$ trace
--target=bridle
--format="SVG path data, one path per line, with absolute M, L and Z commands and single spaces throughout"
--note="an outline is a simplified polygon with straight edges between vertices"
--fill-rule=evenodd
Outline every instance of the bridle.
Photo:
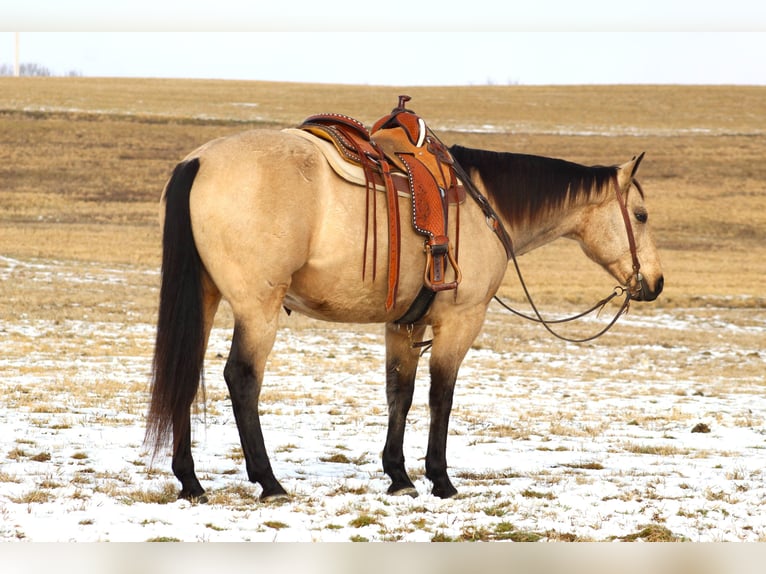
M 633 266 L 633 277 L 636 283 L 635 288 L 638 290 L 630 295 L 634 296 L 642 291 L 643 287 L 643 277 L 640 271 L 640 263 L 638 259 L 634 233 L 633 228 L 627 206 L 627 198 L 623 197 L 616 174 L 613 179 L 615 189 L 618 202 L 626 229 Z M 643 196 L 643 191 L 638 181 L 633 177 L 630 184 L 635 185 L 640 194 Z
M 626 200 L 620 188 L 616 174 L 613 179 L 616 196 L 626 229 L 632 260 L 635 286 L 631 288 L 630 284 L 625 287 L 617 285 L 611 294 L 601 300 L 588 310 L 570 317 L 553 320 L 547 320 L 542 317 L 532 299 L 522 275 L 515 253 L 511 250 L 510 255 L 526 297 L 536 316 L 530 316 L 515 310 L 505 303 L 496 294 L 493 298 L 505 309 L 521 317 L 531 321 L 541 323 L 552 335 L 567 342 L 582 343 L 593 340 L 601 336 L 611 329 L 620 316 L 628 312 L 631 299 L 641 293 L 643 286 L 643 277 L 640 271 L 640 264 L 638 259 L 635 239 Z M 624 294 L 625 298 L 620 308 L 610 322 L 596 334 L 583 338 L 572 338 L 561 335 L 552 329 L 549 325 L 570 322 L 583 317 L 597 310 L 600 312 L 612 299 Z M 643 196 L 642 188 L 636 179 L 632 177 L 631 182 Z

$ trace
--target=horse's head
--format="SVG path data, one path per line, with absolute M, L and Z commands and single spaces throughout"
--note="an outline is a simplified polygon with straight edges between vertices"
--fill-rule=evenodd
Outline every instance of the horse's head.
M 643 191 L 634 177 L 644 154 L 642 154 L 617 168 L 616 176 L 612 189 L 604 193 L 602 201 L 590 205 L 575 237 L 588 257 L 601 265 L 630 292 L 633 299 L 643 301 L 654 301 L 663 289 L 664 281 L 659 257 L 649 225 L 649 214 L 645 205 Z

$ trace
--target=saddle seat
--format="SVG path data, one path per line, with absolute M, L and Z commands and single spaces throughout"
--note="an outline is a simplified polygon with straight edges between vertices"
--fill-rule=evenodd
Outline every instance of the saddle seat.
M 366 186 L 365 172 L 359 163 L 350 161 L 338 148 L 332 141 L 324 137 L 316 135 L 310 131 L 297 128 L 287 128 L 282 131 L 304 138 L 317 146 L 338 176 L 355 185 Z M 394 167 L 391 172 L 392 181 L 399 197 L 406 198 L 412 197 L 408 175 L 404 171 L 399 171 Z M 465 202 L 466 192 L 462 182 L 458 179 L 457 186 L 447 190 L 447 200 L 450 205 L 461 204 Z M 377 171 L 373 171 L 376 192 L 382 193 L 386 191 L 382 175 Z
M 424 274 L 424 286 L 432 295 L 438 292 L 457 288 L 462 278 L 456 255 L 459 239 L 459 210 L 456 225 L 455 250 L 448 235 L 448 205 L 463 203 L 466 191 L 455 175 L 452 156 L 420 117 L 405 107 L 409 96 L 400 96 L 398 106 L 388 115 L 378 120 L 370 132 L 361 122 L 341 114 L 320 114 L 309 117 L 293 132 L 309 139 L 313 139 L 338 175 L 367 188 L 367 227 L 370 219 L 370 195 L 380 190 L 386 193 L 388 210 L 389 262 L 387 310 L 394 306 L 398 284 L 400 239 L 398 196 L 411 196 L 412 222 L 417 232 L 427 237 L 425 242 L 426 264 Z M 366 271 L 368 229 L 365 234 L 363 279 Z M 447 281 L 447 265 L 453 268 L 453 281 Z M 375 257 L 377 239 L 373 234 L 373 262 Z M 376 214 L 373 194 L 373 222 Z

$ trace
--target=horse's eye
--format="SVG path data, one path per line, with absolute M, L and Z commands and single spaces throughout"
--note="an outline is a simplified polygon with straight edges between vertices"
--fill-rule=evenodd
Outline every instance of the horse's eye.
M 640 222 L 641 223 L 646 223 L 648 219 L 648 214 L 646 211 L 640 210 L 641 211 L 636 211 L 634 214 L 636 218 L 636 220 Z

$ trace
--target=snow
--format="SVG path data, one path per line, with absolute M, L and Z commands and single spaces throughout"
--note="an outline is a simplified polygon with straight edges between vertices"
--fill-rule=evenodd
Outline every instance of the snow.
M 421 369 L 405 438 L 405 454 L 419 497 L 389 497 L 380 459 L 386 428 L 382 333 L 379 328 L 307 323 L 288 317 L 273 350 L 262 397 L 262 423 L 274 470 L 291 499 L 280 503 L 259 502 L 259 487 L 248 482 L 222 374 L 230 340 L 229 326 L 215 328 L 206 359 L 206 406 L 193 417 L 196 470 L 211 499 L 206 505 L 174 500 L 178 485 L 163 454 L 154 461 L 142 443 L 154 325 L 139 321 L 40 320 L 16 316 L 0 327 L 0 437 L 0 540 L 50 542 L 181 540 L 286 542 L 478 540 L 506 540 L 508 533 L 534 534 L 536 540 L 620 540 L 650 525 L 662 525 L 678 538 L 694 541 L 757 541 L 766 539 L 766 421 L 763 372 L 766 319 L 762 313 L 735 309 L 647 308 L 623 318 L 613 334 L 621 343 L 565 344 L 491 306 L 485 331 L 466 359 L 458 381 L 447 451 L 451 475 L 460 495 L 447 501 L 433 497 L 423 471 L 428 428 L 426 367 Z M 129 284 L 128 268 L 91 266 L 80 276 L 55 262 L 27 264 L 5 258 L 0 276 L 23 271 L 71 283 Z M 684 340 L 679 347 L 666 342 L 702 327 L 721 334 L 715 349 Z M 510 323 L 519 328 L 511 336 L 495 327 Z M 709 433 L 690 432 L 697 423 L 709 425 Z

